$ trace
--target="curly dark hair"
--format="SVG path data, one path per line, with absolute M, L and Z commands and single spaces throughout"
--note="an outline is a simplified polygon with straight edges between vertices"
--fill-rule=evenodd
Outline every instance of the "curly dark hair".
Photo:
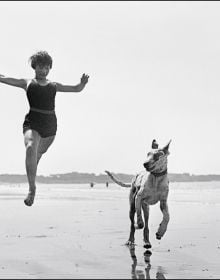
M 36 65 L 49 65 L 51 69 L 52 67 L 52 62 L 53 64 L 52 57 L 47 53 L 49 52 L 43 51 L 39 51 L 37 52 L 30 57 L 29 60 L 31 62 L 31 66 L 34 70 L 36 67 Z

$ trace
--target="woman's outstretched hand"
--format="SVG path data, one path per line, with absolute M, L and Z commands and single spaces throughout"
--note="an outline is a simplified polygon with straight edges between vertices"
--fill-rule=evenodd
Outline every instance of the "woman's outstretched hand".
M 84 85 L 88 83 L 89 75 L 86 75 L 84 72 L 81 78 L 81 84 L 85 84 Z

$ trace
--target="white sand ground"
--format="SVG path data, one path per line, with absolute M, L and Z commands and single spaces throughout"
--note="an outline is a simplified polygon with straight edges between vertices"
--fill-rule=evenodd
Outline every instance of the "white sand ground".
M 155 234 L 162 217 L 158 204 L 150 208 L 150 236 L 153 247 L 151 256 L 148 265 L 144 259 L 144 251 L 142 239 L 142 231 L 137 231 L 135 252 L 137 259 L 137 264 L 132 260 L 129 249 L 124 244 L 128 239 L 130 223 L 128 216 L 128 189 L 123 189 L 111 183 L 108 189 L 103 185 L 95 185 L 93 189 L 88 185 L 51 185 L 39 184 L 35 204 L 31 207 L 25 206 L 23 202 L 27 189 L 27 185 L 0 185 L 0 279 L 19 278 L 33 279 L 48 278 L 78 278 L 82 279 L 101 278 L 110 279 L 114 278 L 153 279 L 197 278 L 215 279 L 220 278 L 220 183 L 188 183 L 170 184 L 169 206 L 171 218 L 167 233 L 161 241 L 156 240 Z

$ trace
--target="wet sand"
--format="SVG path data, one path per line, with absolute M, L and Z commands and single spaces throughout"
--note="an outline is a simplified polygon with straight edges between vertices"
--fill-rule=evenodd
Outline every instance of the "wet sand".
M 128 216 L 128 189 L 123 189 L 111 183 L 107 189 L 105 185 L 96 185 L 92 188 L 88 185 L 52 185 L 38 184 L 36 200 L 32 207 L 25 206 L 23 202 L 27 189 L 27 185 L 0 185 L 0 277 L 5 279 L 14 278 L 38 279 L 43 278 L 65 278 L 96 279 L 100 278 L 111 279 L 154 279 L 197 278 L 216 279 L 220 277 L 220 182 L 216 183 L 188 183 L 170 184 L 169 207 L 171 218 L 167 233 L 160 241 L 156 240 L 155 234 L 162 217 L 158 204 L 150 208 L 150 237 L 152 245 L 152 256 L 145 258 L 141 230 L 136 232 L 136 242 L 135 251 L 131 251 L 124 245 L 128 238 L 130 224 Z M 132 258 L 132 254 L 136 254 L 136 259 Z

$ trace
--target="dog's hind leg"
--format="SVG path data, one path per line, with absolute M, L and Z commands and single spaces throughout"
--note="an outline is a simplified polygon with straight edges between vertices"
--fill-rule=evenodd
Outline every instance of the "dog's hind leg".
M 135 244 L 135 237 L 134 239 L 135 231 L 134 219 L 135 213 L 135 204 L 133 203 L 130 207 L 129 216 L 131 224 L 130 227 L 130 233 L 129 238 L 125 245 L 132 246 L 136 245 Z
M 160 208 L 163 214 L 163 218 L 162 222 L 161 222 L 157 232 L 156 234 L 156 238 L 160 240 L 163 236 L 165 233 L 167 229 L 167 226 L 169 222 L 170 217 L 169 214 L 167 201 L 168 200 L 164 199 L 160 201 Z
M 143 187 L 142 187 L 138 190 L 135 201 L 135 205 L 137 216 L 137 225 L 135 227 L 136 229 L 140 229 L 144 228 L 144 223 L 142 217 L 142 211 L 141 213 L 142 209 L 141 210 L 142 206 L 142 197 Z
M 130 227 L 130 233 L 129 238 L 125 245 L 132 246 L 136 245 L 135 244 L 135 227 L 134 222 L 135 224 L 134 220 L 135 214 L 135 203 L 133 191 L 131 190 L 130 194 L 130 198 L 129 199 L 130 205 L 129 216 L 131 224 Z
M 144 216 L 145 224 L 143 232 L 144 246 L 144 248 L 149 249 L 152 247 L 150 242 L 149 239 L 149 228 L 148 224 L 149 218 L 149 205 L 143 201 L 142 205 L 143 213 L 144 211 Z

